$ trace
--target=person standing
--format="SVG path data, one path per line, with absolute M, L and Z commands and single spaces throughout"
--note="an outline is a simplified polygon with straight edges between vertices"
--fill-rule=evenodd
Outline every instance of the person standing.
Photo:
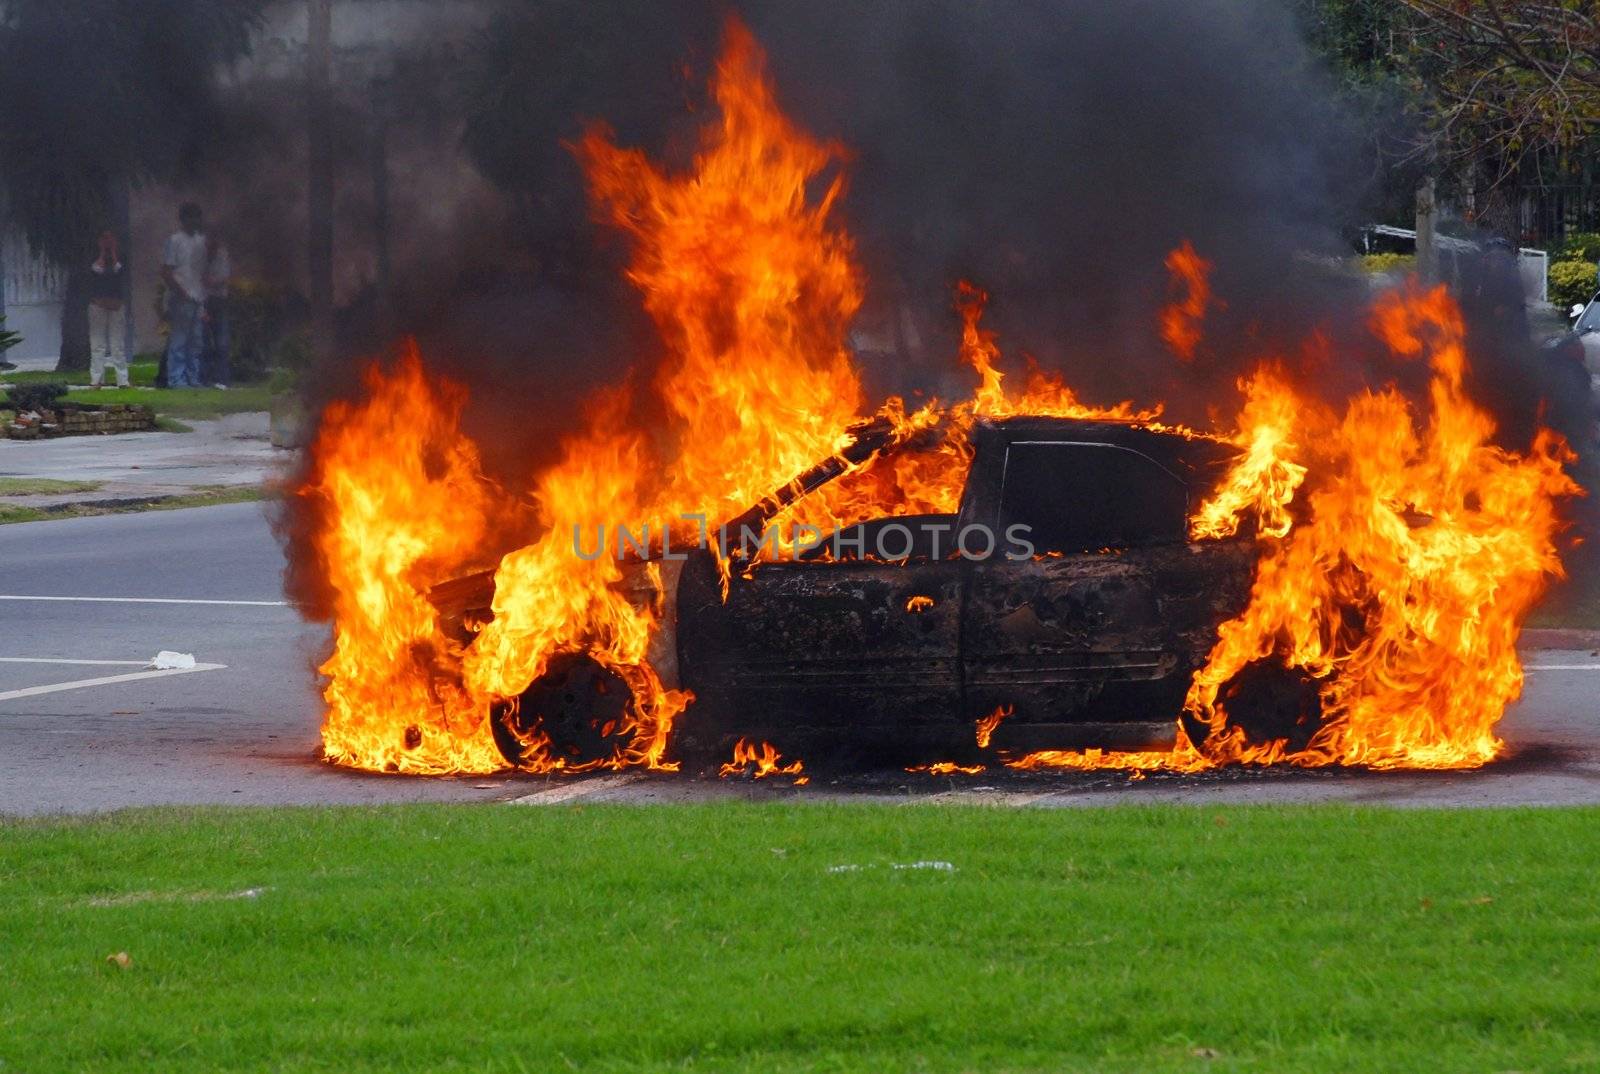
M 201 387 L 200 362 L 203 345 L 206 289 L 205 282 L 208 254 L 201 209 L 193 202 L 181 205 L 179 213 L 179 229 L 169 237 L 164 248 L 162 276 L 167 288 L 170 331 L 166 353 L 167 387 Z
M 231 378 L 229 300 L 231 272 L 231 257 L 225 240 L 214 227 L 207 235 L 207 264 L 205 276 L 205 315 L 204 381 L 215 388 L 226 389 Z
M 114 370 L 118 388 L 129 387 L 129 372 L 121 314 L 124 308 L 127 280 L 125 268 L 120 259 L 119 243 L 114 232 L 108 229 L 100 234 L 98 241 L 99 251 L 96 260 L 90 265 L 89 288 L 90 380 L 93 389 L 103 388 L 105 365 L 110 364 Z

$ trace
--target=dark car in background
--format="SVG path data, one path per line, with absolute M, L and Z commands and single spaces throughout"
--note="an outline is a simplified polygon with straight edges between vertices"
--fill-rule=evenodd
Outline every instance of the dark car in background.
M 1574 446 L 1591 465 L 1600 462 L 1600 292 L 1587 303 L 1575 305 L 1570 312 L 1573 323 L 1568 332 L 1547 339 L 1539 349 L 1547 382 L 1565 397 L 1552 401 L 1569 414 L 1575 406 L 1583 419 Z

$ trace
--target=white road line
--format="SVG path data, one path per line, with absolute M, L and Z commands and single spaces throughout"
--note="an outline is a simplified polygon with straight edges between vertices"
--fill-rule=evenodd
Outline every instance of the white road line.
M 31 664 L 81 665 L 100 666 L 124 666 L 147 667 L 150 661 L 134 660 L 98 660 L 86 659 L 52 658 L 0 657 L 0 663 Z
M 211 599 L 113 597 L 77 596 L 10 595 L 0 595 L 0 601 L 80 602 L 190 605 L 218 605 L 280 607 L 288 606 L 288 601 L 234 600 Z
M 1551 664 L 1547 665 L 1524 665 L 1523 671 L 1600 671 L 1600 664 Z
M 591 778 L 562 784 L 509 800 L 507 804 L 524 805 L 545 805 L 563 802 L 618 788 L 638 781 L 644 777 L 636 772 Z
M 16 699 L 70 690 L 172 676 L 224 669 L 227 665 L 198 663 L 191 668 L 155 670 L 122 674 L 26 688 L 0 692 L 0 701 Z

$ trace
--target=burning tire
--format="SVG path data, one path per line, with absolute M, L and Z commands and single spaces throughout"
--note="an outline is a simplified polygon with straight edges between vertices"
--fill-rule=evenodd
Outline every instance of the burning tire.
M 1250 745 L 1262 745 L 1275 740 L 1284 740 L 1289 753 L 1306 748 L 1321 723 L 1320 682 L 1302 669 L 1287 668 L 1271 660 L 1258 660 L 1243 668 L 1218 691 L 1216 704 L 1226 713 L 1228 725 L 1240 727 Z M 1209 733 L 1208 725 L 1185 712 L 1182 718 L 1184 729 L 1197 748 Z
M 548 740 L 549 759 L 577 765 L 609 758 L 628 743 L 630 691 L 624 679 L 586 654 L 568 653 L 552 658 L 545 675 L 528 687 L 514 703 L 498 703 L 490 713 L 495 742 L 509 763 L 522 767 L 532 761 L 541 735 Z

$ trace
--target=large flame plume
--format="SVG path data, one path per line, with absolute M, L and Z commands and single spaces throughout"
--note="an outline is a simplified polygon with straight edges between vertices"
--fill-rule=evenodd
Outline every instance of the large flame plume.
M 1004 381 L 998 340 L 980 323 L 987 296 L 969 284 L 957 288 L 962 360 L 978 381 L 969 401 L 911 409 L 895 398 L 870 413 L 845 337 L 865 288 L 851 240 L 834 218 L 846 152 L 801 132 L 778 110 L 757 42 L 733 21 L 710 88 L 718 110 L 690 170 L 672 175 L 595 127 L 577 145 L 598 212 L 632 241 L 629 275 L 660 332 L 668 358 L 649 385 L 672 420 L 665 437 L 637 429 L 629 387 L 600 391 L 558 461 L 534 481 L 531 541 L 498 559 L 492 617 L 466 642 L 442 629 L 428 589 L 472 567 L 514 497 L 487 481 L 458 421 L 465 393 L 426 374 L 413 349 L 387 372 L 369 371 L 363 398 L 325 412 L 302 495 L 317 501 L 324 522 L 315 545 L 335 602 L 335 649 L 325 665 L 324 757 L 341 765 L 404 773 L 486 772 L 506 767 L 491 730 L 490 710 L 509 706 L 563 654 L 586 654 L 623 678 L 632 697 L 612 755 L 577 763 L 556 754 L 536 728 L 523 743 L 523 767 L 539 772 L 639 766 L 670 770 L 673 723 L 693 698 L 666 687 L 648 659 L 661 605 L 626 594 L 617 557 L 574 555 L 573 536 L 623 519 L 683 530 L 688 514 L 721 523 L 850 443 L 849 427 L 867 417 L 889 425 L 898 444 L 938 425 L 941 435 L 926 449 L 876 453 L 781 513 L 785 523 L 832 527 L 888 515 L 955 512 L 971 455 L 968 433 L 977 418 L 1035 414 L 1157 424 L 1161 406 L 1084 404 L 1061 378 L 1028 364 L 1018 391 Z M 1193 679 L 1175 749 L 1155 752 L 1057 751 L 1006 759 L 1016 767 L 1196 769 L 1227 762 L 1446 767 L 1481 765 L 1501 749 L 1494 726 L 1522 683 L 1514 645 L 1523 617 L 1559 567 L 1557 501 L 1576 490 L 1564 473 L 1565 447 L 1547 432 L 1523 455 L 1491 446 L 1492 422 L 1462 391 L 1466 360 L 1460 314 L 1443 289 L 1388 294 L 1374 307 L 1373 328 L 1399 361 L 1428 361 L 1433 376 L 1424 414 L 1394 388 L 1356 397 L 1339 414 L 1300 396 L 1271 362 L 1240 383 L 1244 402 L 1234 431 L 1215 434 L 1240 448 L 1237 465 L 1190 519 L 1193 539 L 1227 539 L 1247 524 L 1261 550 L 1249 607 L 1223 626 L 1207 662 Z M 1323 719 L 1307 744 L 1253 743 L 1228 718 L 1225 684 L 1260 660 L 1300 670 L 1319 692 Z M 1193 360 L 1210 297 L 1209 264 L 1185 241 L 1168 260 L 1180 293 L 1158 327 L 1178 360 Z M 769 746 L 742 744 L 730 767 L 789 772 Z M 977 727 L 984 746 L 1004 712 Z

